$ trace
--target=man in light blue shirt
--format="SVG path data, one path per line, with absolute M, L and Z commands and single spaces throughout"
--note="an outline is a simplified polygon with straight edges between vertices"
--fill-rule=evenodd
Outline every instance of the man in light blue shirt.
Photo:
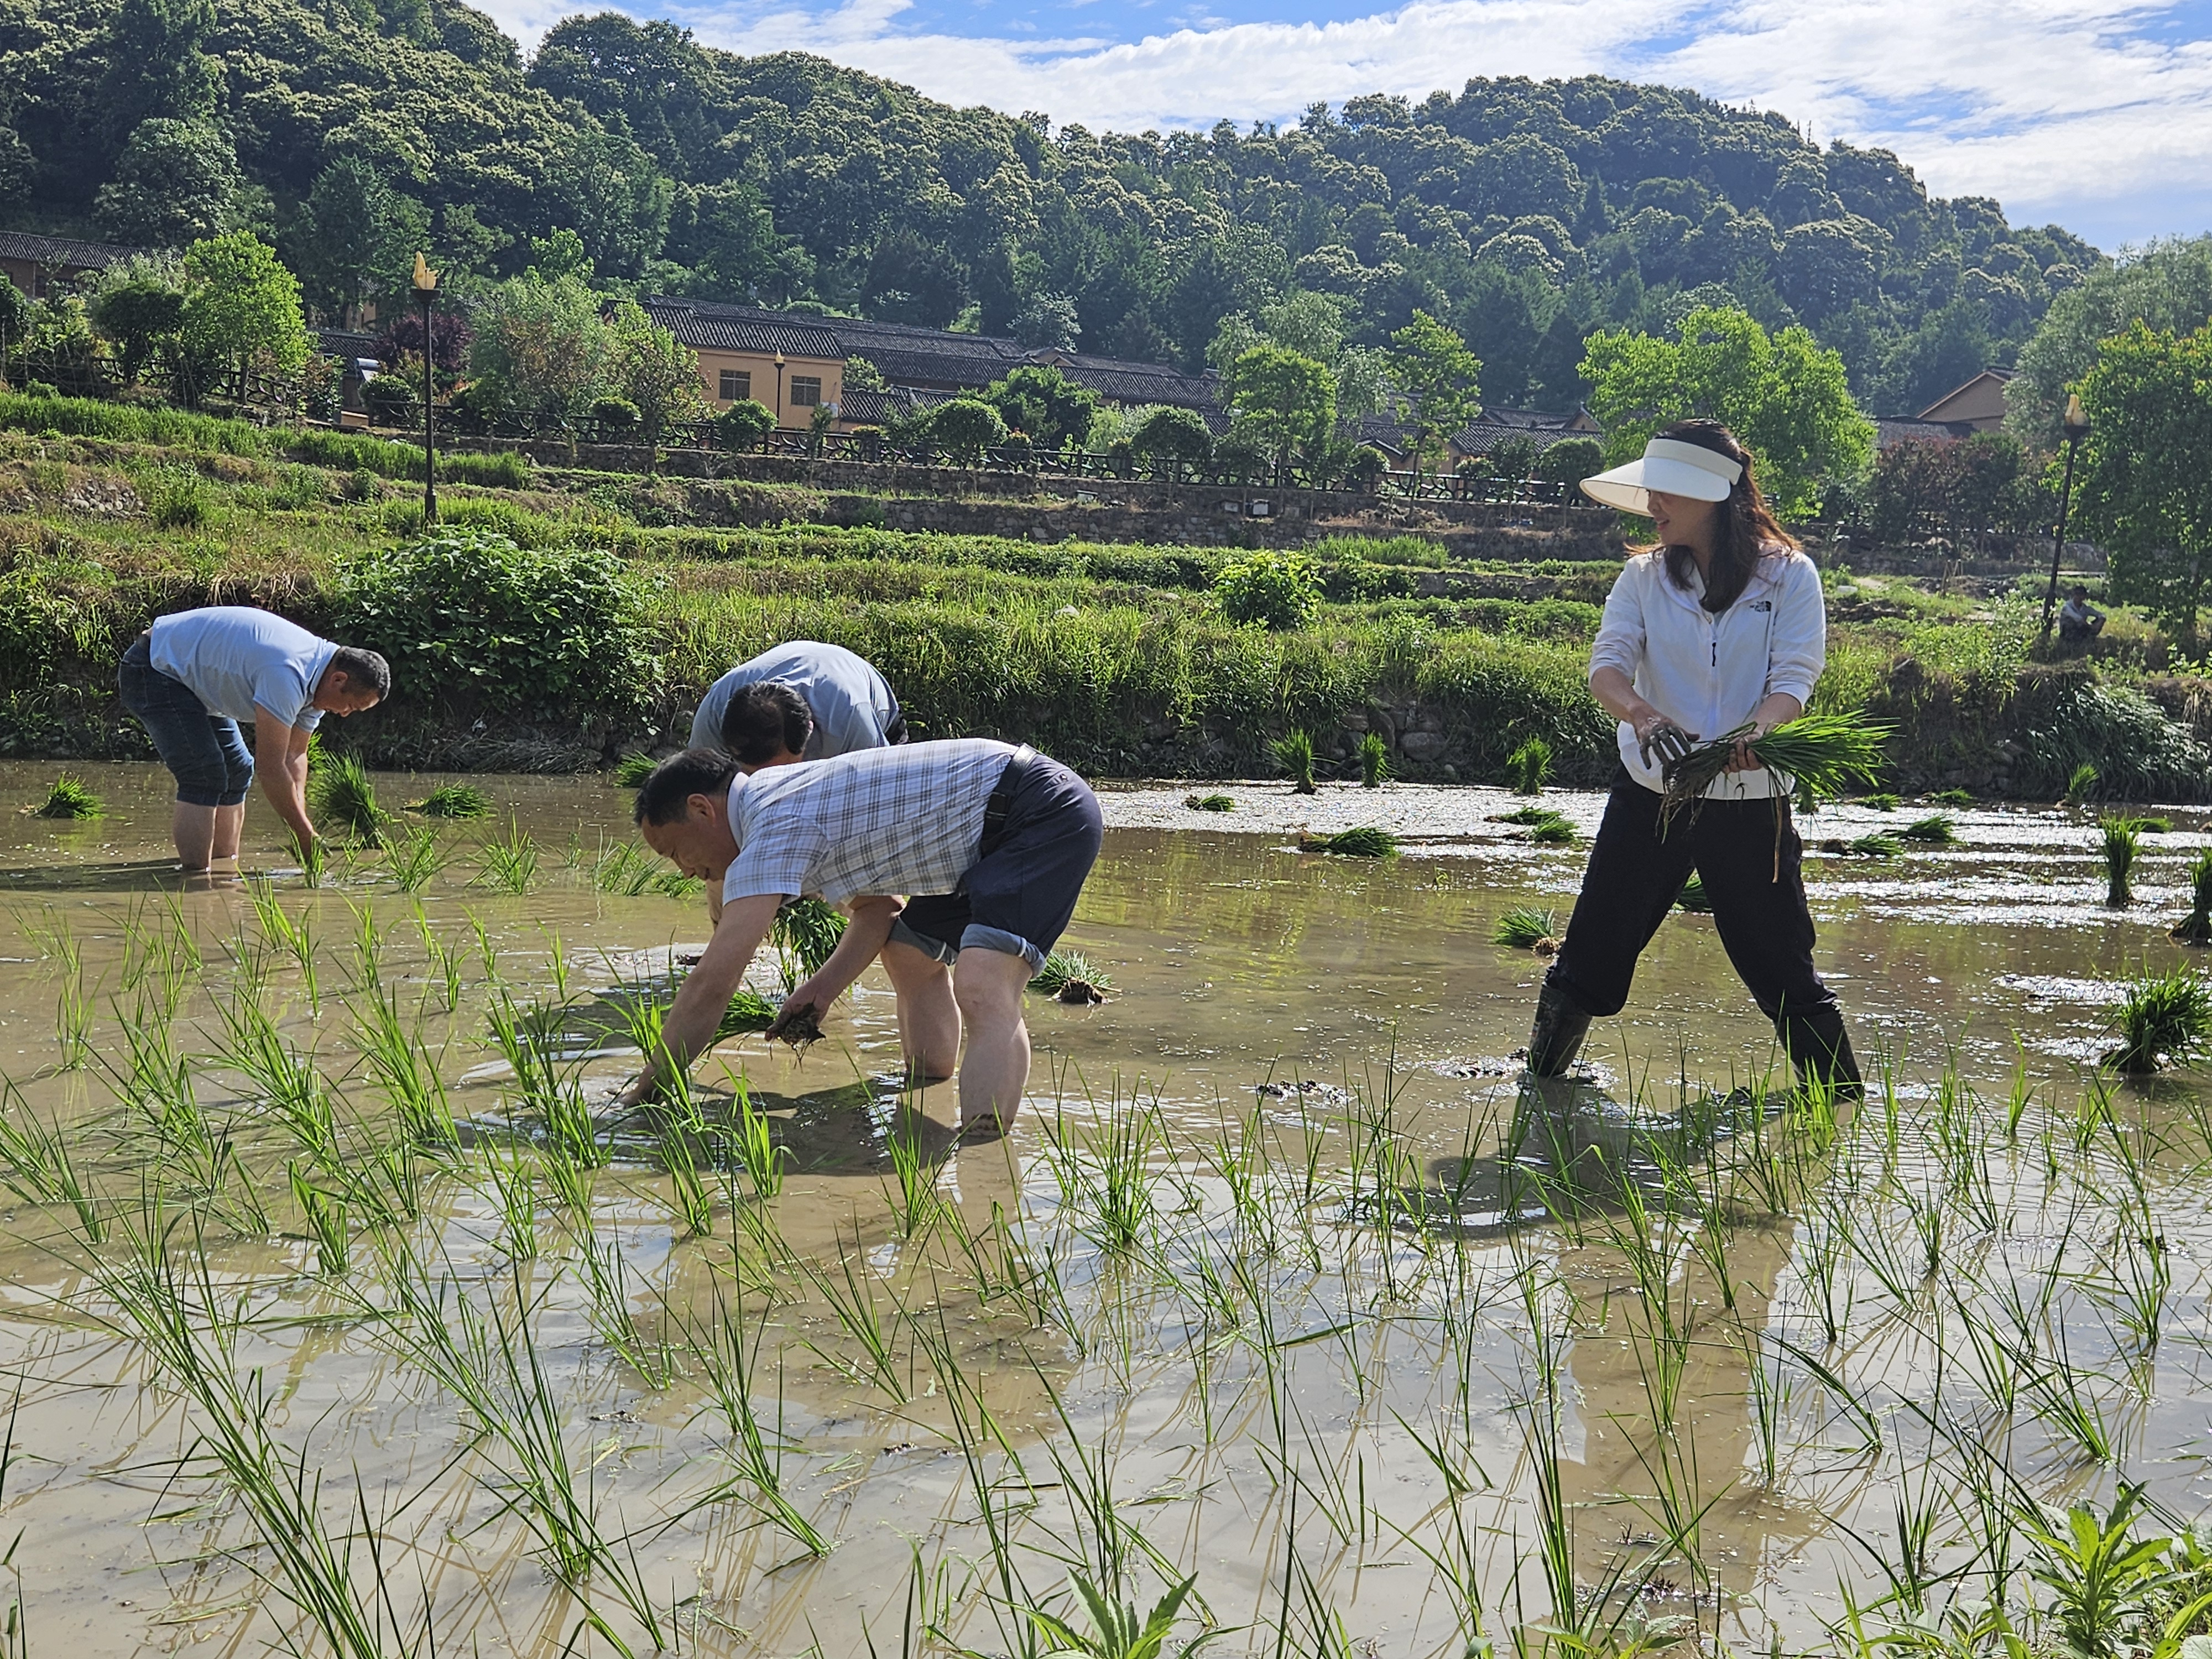
M 257 769 L 269 799 L 289 827 L 304 857 L 318 839 L 304 800 L 308 741 L 325 712 L 344 716 L 374 706 L 390 690 L 390 669 L 380 653 L 335 645 L 267 611 L 219 605 L 161 617 L 125 651 L 118 674 L 122 700 L 141 720 L 178 783 L 173 834 L 185 871 L 196 873 L 238 855 L 246 795 Z M 255 755 L 248 755 L 238 727 L 243 720 L 255 725 Z
M 717 679 L 702 697 L 692 724 L 691 746 L 728 752 L 744 772 L 800 760 L 820 760 L 904 741 L 905 730 L 897 700 L 882 675 L 857 653 L 819 641 L 795 641 L 769 648 Z

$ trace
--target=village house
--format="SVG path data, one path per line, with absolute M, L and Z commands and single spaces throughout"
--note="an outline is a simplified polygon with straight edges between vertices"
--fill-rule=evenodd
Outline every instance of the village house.
M 27 298 L 43 299 L 57 289 L 70 287 L 88 274 L 105 270 L 137 256 L 154 252 L 149 249 L 80 240 L 15 231 L 0 232 L 0 270 Z

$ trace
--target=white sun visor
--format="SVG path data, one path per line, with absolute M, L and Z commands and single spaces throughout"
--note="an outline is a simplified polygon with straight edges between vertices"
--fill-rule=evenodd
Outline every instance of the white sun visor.
M 1725 501 L 1743 471 L 1739 462 L 1704 447 L 1675 440 L 1656 438 L 1650 441 L 1641 459 L 1584 479 L 1580 486 L 1585 494 L 1601 504 L 1638 514 L 1650 514 L 1648 494 L 1652 491 L 1707 501 Z

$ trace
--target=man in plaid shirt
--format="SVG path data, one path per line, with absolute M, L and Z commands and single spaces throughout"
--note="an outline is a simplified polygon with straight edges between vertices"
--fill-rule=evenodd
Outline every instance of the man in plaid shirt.
M 1103 840 L 1100 811 L 1091 791 L 1067 769 L 1031 750 L 981 738 L 867 750 L 744 774 L 721 752 L 691 748 L 658 766 L 638 793 L 635 813 L 647 842 L 684 872 L 720 885 L 723 906 L 713 938 L 664 1020 L 665 1052 L 622 1095 L 621 1105 L 639 1104 L 712 1045 L 722 1016 L 786 898 L 816 896 L 851 918 L 833 955 L 785 1001 L 781 1018 L 825 1011 L 878 954 L 897 994 L 902 1042 L 909 1076 L 945 1078 L 958 1058 L 962 1128 L 1004 1127 L 1020 1103 L 1031 1060 L 1022 994 L 1066 927 Z

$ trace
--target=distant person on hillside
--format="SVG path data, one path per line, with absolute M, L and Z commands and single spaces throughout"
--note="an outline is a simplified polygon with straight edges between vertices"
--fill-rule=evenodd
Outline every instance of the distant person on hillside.
M 144 726 L 178 783 L 173 834 L 184 870 L 194 873 L 238 857 L 246 793 L 258 769 L 267 797 L 288 824 L 304 857 L 318 840 L 304 800 L 308 742 L 325 712 L 343 716 L 371 708 L 388 694 L 392 678 L 385 658 L 374 652 L 337 646 L 264 609 L 220 605 L 162 616 L 125 652 L 118 674 L 121 699 Z M 249 755 L 239 730 L 241 720 L 255 726 L 254 753 Z
M 745 773 L 800 760 L 818 760 L 905 741 L 905 725 L 896 698 L 882 675 L 865 659 L 845 647 L 816 641 L 795 641 L 775 647 L 739 665 L 715 682 L 702 697 L 692 723 L 691 746 L 720 750 L 730 755 Z
M 1801 874 L 1802 844 L 1789 816 L 1792 779 L 1769 772 L 1740 745 L 1696 811 L 1662 825 L 1660 812 L 1667 761 L 1686 755 L 1701 740 L 1744 728 L 1762 734 L 1801 715 L 1825 665 L 1825 611 L 1820 574 L 1772 518 L 1756 485 L 1751 455 L 1720 422 L 1700 419 L 1674 422 L 1650 441 L 1641 459 L 1582 481 L 1582 490 L 1601 504 L 1652 517 L 1658 541 L 1630 558 L 1610 592 L 1592 650 L 1589 684 L 1595 699 L 1618 722 L 1619 764 L 1565 937 L 1542 986 L 1528 1049 L 1528 1073 L 1540 1079 L 1565 1073 L 1593 1021 L 1624 1007 L 1640 954 L 1668 915 L 1692 870 L 1700 876 L 1724 950 L 1801 1074 L 1856 1095 L 1861 1081 L 1838 1004 L 1814 965 L 1814 932 Z
M 851 920 L 830 958 L 785 1000 L 777 1028 L 823 1014 L 878 954 L 899 994 L 899 1030 L 909 1077 L 944 1078 L 958 1058 L 961 1129 L 1002 1129 L 1021 1103 L 1031 1061 L 1023 994 L 1068 924 L 1102 842 L 1101 810 L 1091 789 L 1069 769 L 1032 750 L 988 739 L 964 739 L 863 750 L 830 760 L 743 772 L 721 751 L 692 748 L 661 763 L 638 792 L 634 814 L 647 843 L 684 872 L 720 886 L 724 905 L 712 939 L 667 1012 L 662 1029 L 666 1048 L 619 1097 L 623 1107 L 640 1105 L 712 1046 L 721 1019 L 786 898 L 811 896 L 843 909 Z
M 2058 614 L 2058 635 L 2062 650 L 2075 653 L 2085 653 L 2106 622 L 2106 615 L 2089 606 L 2087 589 L 2078 584 L 2071 589 L 2066 603 Z

